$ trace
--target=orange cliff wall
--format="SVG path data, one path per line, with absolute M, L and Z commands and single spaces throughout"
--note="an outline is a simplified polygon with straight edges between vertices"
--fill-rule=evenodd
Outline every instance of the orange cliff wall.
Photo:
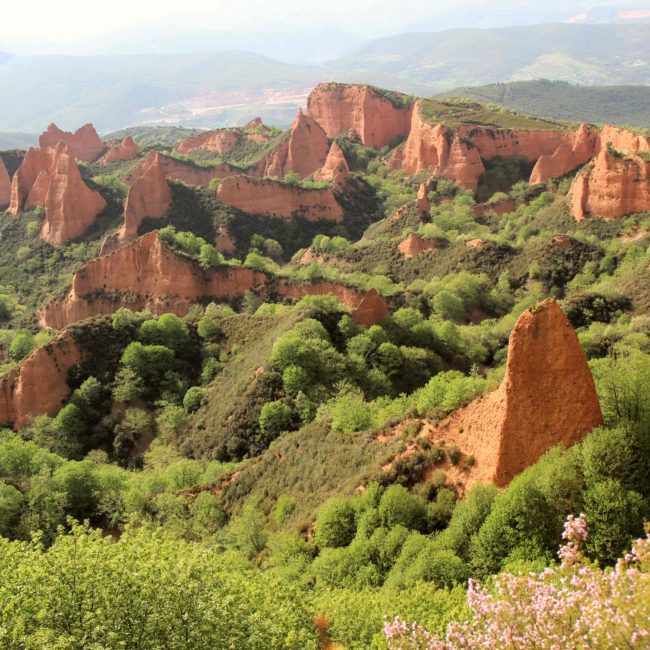
M 13 369 L 6 375 L 0 379 L 0 423 L 18 429 L 28 424 L 32 417 L 43 414 L 52 414 L 58 411 L 70 394 L 70 389 L 67 383 L 68 371 L 82 361 L 82 354 L 69 333 L 65 332 L 49 344 L 33 351 L 18 368 Z
M 337 142 L 333 140 L 325 161 L 323 165 L 314 175 L 314 180 L 325 180 L 330 181 L 337 185 L 343 184 L 350 174 L 349 166 L 343 152 Z
M 626 156 L 614 154 L 604 147 L 585 169 L 581 170 L 574 180 L 569 193 L 569 199 L 573 216 L 577 220 L 594 217 L 610 220 L 629 214 L 650 210 L 650 162 L 634 154 Z
M 92 261 L 75 274 L 71 287 L 62 299 L 52 301 L 40 312 L 39 321 L 42 326 L 57 329 L 92 316 L 112 313 L 120 307 L 127 307 L 134 310 L 149 309 L 157 313 L 171 311 L 184 316 L 194 302 L 203 297 L 226 298 L 239 297 L 247 290 L 255 290 L 260 286 L 265 286 L 268 280 L 266 274 L 247 268 L 231 267 L 203 270 L 192 260 L 177 255 L 163 245 L 156 232 L 151 232 L 119 249 Z
M 188 185 L 199 187 L 207 187 L 212 179 L 222 179 L 242 172 L 226 164 L 207 167 L 202 167 L 167 156 L 159 153 L 160 163 L 167 179 L 182 182 Z M 153 162 L 157 152 L 151 150 L 131 173 L 128 180 L 131 185 L 150 167 Z
M 252 178 L 240 175 L 227 178 L 222 181 L 217 190 L 217 199 L 224 204 L 247 213 L 262 214 L 291 221 L 297 214 L 310 221 L 325 220 L 340 222 L 344 219 L 343 210 L 336 200 L 331 189 L 307 190 L 286 185 L 279 182 Z
M 503 382 L 497 390 L 472 402 L 468 406 L 455 411 L 428 434 L 432 439 L 458 445 L 463 452 L 474 455 L 476 462 L 472 469 L 471 482 L 488 482 L 504 486 L 516 475 L 534 463 L 552 446 L 560 444 L 567 447 L 579 442 L 588 432 L 604 423 L 591 373 L 576 334 L 562 310 L 554 301 L 548 300 L 528 310 L 520 316 L 510 336 L 506 373 Z
M 83 234 L 107 204 L 101 195 L 84 184 L 74 157 L 65 143 L 59 142 L 54 148 L 40 149 L 29 149 L 14 176 L 12 183 L 10 211 L 15 215 L 21 210 L 41 206 L 45 208 L 45 220 L 41 229 L 40 237 L 56 246 L 61 245 Z
M 86 124 L 73 133 L 64 131 L 58 128 L 55 123 L 51 123 L 46 130 L 39 138 L 39 144 L 41 148 L 51 147 L 55 147 L 59 142 L 63 142 L 67 144 L 71 153 L 78 159 L 88 162 L 94 162 L 106 149 L 106 145 L 101 140 L 92 124 Z
M 411 107 L 397 107 L 388 99 L 367 85 L 350 85 L 334 83 L 322 83 L 313 89 L 308 98 L 308 115 L 320 125 L 328 136 L 333 137 L 350 130 L 356 133 L 364 145 L 381 148 L 397 137 L 407 135 L 410 127 Z
M 552 155 L 562 143 L 574 141 L 571 132 L 558 130 L 531 130 L 487 128 L 468 125 L 460 125 L 453 129 L 441 124 L 431 124 L 421 116 L 422 100 L 415 102 L 412 114 L 409 135 L 403 147 L 396 150 L 390 162 L 391 169 L 405 169 L 410 175 L 428 171 L 433 175 L 447 178 L 462 186 L 475 191 L 480 177 L 485 170 L 482 160 L 489 160 L 497 156 L 521 155 L 535 162 L 541 155 Z

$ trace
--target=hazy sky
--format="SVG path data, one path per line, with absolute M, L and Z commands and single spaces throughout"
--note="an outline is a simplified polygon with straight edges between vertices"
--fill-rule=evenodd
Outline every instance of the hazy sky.
M 85 0 L 16 0 L 4 3 L 0 28 L 0 46 L 21 51 L 38 51 L 40 44 L 65 45 L 72 49 L 75 42 L 92 40 L 118 31 L 127 32 L 135 29 L 144 34 L 146 29 L 173 30 L 184 28 L 189 30 L 280 31 L 303 29 L 334 28 L 361 38 L 383 36 L 421 28 L 427 31 L 454 26 L 495 26 L 563 20 L 595 7 L 623 8 L 650 7 L 650 0 L 459 0 L 325 0 L 321 2 L 308 2 L 304 0 L 154 0 L 112 0 L 96 3 Z

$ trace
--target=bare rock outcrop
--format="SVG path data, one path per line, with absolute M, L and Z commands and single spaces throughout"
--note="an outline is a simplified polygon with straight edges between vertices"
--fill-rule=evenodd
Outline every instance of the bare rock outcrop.
M 405 100 L 402 105 L 398 105 L 382 93 L 367 85 L 358 85 L 334 83 L 323 83 L 314 88 L 307 99 L 308 115 L 320 125 L 328 136 L 333 137 L 345 132 L 354 132 L 364 145 L 381 148 L 399 136 L 408 135 L 412 107 Z M 396 95 L 406 100 L 406 96 Z
M 219 154 L 227 153 L 233 149 L 238 143 L 243 135 L 235 129 L 224 128 L 204 132 L 181 141 L 174 147 L 178 152 L 185 154 L 200 150 L 210 151 Z
M 121 142 L 110 145 L 108 150 L 102 157 L 99 162 L 102 164 L 107 165 L 113 163 L 134 160 L 140 152 L 140 148 L 130 136 L 126 136 Z
M 10 204 L 11 198 L 11 180 L 4 162 L 0 156 L 0 207 L 6 207 Z
M 610 220 L 632 213 L 642 212 L 650 209 L 650 162 L 635 154 L 625 156 L 615 153 L 605 146 L 592 161 L 574 178 L 569 195 L 573 217 L 577 220 L 593 217 Z
M 600 133 L 600 138 L 599 149 L 606 148 L 608 145 L 620 152 L 632 154 L 636 154 L 650 151 L 650 137 L 630 130 L 622 127 L 618 127 L 610 125 L 604 125 Z
M 39 138 L 39 144 L 41 148 L 54 147 L 60 142 L 67 143 L 70 153 L 76 158 L 88 162 L 93 162 L 105 151 L 106 145 L 100 138 L 92 124 L 86 124 L 73 133 L 64 131 L 58 128 L 53 122 Z
M 418 190 L 417 197 L 417 205 L 418 211 L 422 214 L 428 214 L 430 210 L 431 206 L 430 201 L 429 203 L 427 188 L 426 184 L 421 183 Z
M 129 189 L 125 205 L 124 222 L 119 232 L 118 239 L 121 244 L 137 237 L 138 228 L 145 217 L 156 218 L 161 218 L 166 214 L 171 204 L 172 197 L 170 188 L 168 184 L 162 167 L 160 154 L 155 153 L 151 164 L 139 178 L 133 183 Z
M 330 188 L 315 190 L 306 190 L 276 181 L 264 180 L 240 175 L 223 179 L 217 190 L 217 199 L 226 205 L 248 213 L 266 215 L 287 220 L 300 216 L 309 221 L 326 220 L 338 222 L 343 221 L 343 211 Z
M 32 418 L 39 415 L 57 413 L 71 392 L 67 382 L 69 370 L 82 361 L 82 353 L 69 333 L 65 332 L 49 344 L 33 351 L 18 368 L 13 369 L 0 379 L 0 424 L 11 426 L 17 430 L 29 423 Z
M 402 240 L 398 246 L 398 249 L 405 259 L 410 259 L 425 251 L 436 250 L 438 249 L 436 242 L 431 240 L 420 237 L 413 233 L 411 233 Z
M 591 373 L 576 334 L 562 310 L 554 301 L 547 300 L 523 313 L 511 332 L 505 378 L 497 390 L 474 401 L 453 413 L 428 435 L 435 440 L 458 445 L 463 452 L 474 455 L 476 463 L 472 469 L 471 482 L 489 482 L 504 487 L 516 475 L 534 463 L 551 447 L 559 444 L 568 447 L 580 441 L 590 431 L 604 422 Z
M 530 184 L 545 183 L 548 179 L 562 177 L 588 162 L 594 155 L 597 149 L 599 141 L 599 133 L 595 126 L 587 124 L 582 124 L 574 135 L 573 142 L 564 142 L 550 155 L 545 154 L 539 157 L 530 177 Z
M 410 175 L 428 171 L 434 176 L 448 178 L 458 185 L 476 191 L 480 176 L 486 171 L 483 162 L 499 156 L 506 157 L 517 155 L 523 156 L 532 162 L 544 155 L 552 155 L 562 143 L 572 140 L 572 132 L 560 130 L 536 130 L 492 128 L 461 124 L 452 129 L 442 124 L 432 124 L 422 115 L 423 102 L 419 99 L 414 105 L 408 137 L 403 147 L 395 151 L 390 162 L 390 169 L 405 169 Z
M 246 290 L 256 290 L 267 285 L 267 275 L 248 268 L 227 266 L 222 268 L 203 270 L 194 261 L 177 255 L 162 244 L 156 232 L 151 232 L 119 249 L 92 261 L 75 274 L 71 287 L 63 298 L 52 301 L 40 312 L 39 321 L 42 326 L 57 329 L 92 316 L 112 313 L 120 307 L 128 307 L 135 310 L 148 309 L 156 313 L 171 311 L 181 316 L 186 314 L 192 304 L 202 297 L 223 298 L 240 297 Z
M 12 181 L 12 187 L 10 211 L 15 215 L 21 210 L 41 206 L 45 208 L 45 220 L 41 229 L 41 238 L 57 246 L 77 237 L 84 233 L 107 204 L 100 194 L 86 186 L 82 179 L 76 160 L 65 143 L 60 142 L 53 148 L 28 150 Z
M 315 180 L 325 180 L 330 181 L 337 185 L 341 185 L 349 177 L 350 173 L 349 166 L 343 152 L 337 142 L 333 141 L 326 158 L 325 162 L 321 168 L 315 172 L 314 176 Z
M 350 287 L 326 281 L 295 283 L 282 278 L 275 278 L 250 268 L 231 266 L 203 269 L 193 260 L 176 254 L 161 243 L 157 232 L 151 232 L 89 263 L 75 274 L 71 287 L 63 298 L 53 300 L 40 311 L 39 320 L 40 326 L 58 329 L 93 316 L 112 313 L 121 307 L 137 310 L 148 309 L 156 313 L 171 311 L 181 316 L 185 315 L 193 304 L 202 299 L 230 300 L 240 298 L 248 291 L 265 298 L 270 294 L 291 300 L 298 300 L 308 295 L 333 295 L 348 307 L 361 309 L 365 323 L 382 316 L 375 303 Z
M 381 322 L 389 314 L 386 302 L 382 296 L 373 288 L 368 291 L 357 305 L 352 315 L 353 322 L 365 328 L 368 328 Z
M 207 187 L 212 179 L 222 179 L 242 172 L 238 169 L 226 164 L 211 166 L 201 166 L 161 154 L 151 150 L 133 170 L 130 175 L 128 181 L 131 185 L 136 180 L 151 166 L 156 155 L 160 156 L 160 164 L 167 179 L 169 180 L 182 182 L 188 185 L 198 187 Z

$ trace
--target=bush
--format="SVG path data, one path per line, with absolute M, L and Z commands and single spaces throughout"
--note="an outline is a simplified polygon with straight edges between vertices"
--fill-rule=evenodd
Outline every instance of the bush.
M 283 401 L 274 401 L 264 404 L 260 412 L 259 422 L 262 432 L 272 437 L 276 437 L 282 432 L 287 430 L 291 427 L 292 419 L 292 411 Z
M 379 506 L 379 514 L 383 525 L 389 528 L 395 526 L 400 525 L 408 529 L 417 530 L 424 530 L 426 527 L 426 506 L 422 498 L 410 493 L 406 488 L 400 485 L 392 485 L 387 488 L 382 497 Z
M 183 401 L 183 406 L 188 413 L 196 411 L 199 407 L 205 395 L 205 390 L 199 387 L 191 387 L 185 394 Z
M 329 499 L 320 509 L 316 519 L 314 537 L 319 549 L 343 547 L 349 545 L 356 533 L 355 509 L 350 499 L 343 497 Z

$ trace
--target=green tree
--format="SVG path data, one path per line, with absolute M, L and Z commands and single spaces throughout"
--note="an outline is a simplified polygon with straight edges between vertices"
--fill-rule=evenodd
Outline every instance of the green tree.
M 354 506 L 350 499 L 343 497 L 328 499 L 321 507 L 318 513 L 315 524 L 315 540 L 319 548 L 334 548 L 347 546 L 355 536 L 356 530 L 356 515 Z
M 36 346 L 34 338 L 32 334 L 26 330 L 19 330 L 12 340 L 9 347 L 9 352 L 13 359 L 19 361 L 26 357 Z
M 277 437 L 281 433 L 289 429 L 292 422 L 292 411 L 283 401 L 274 401 L 265 403 L 260 412 L 259 421 L 260 427 L 263 433 L 273 438 Z

